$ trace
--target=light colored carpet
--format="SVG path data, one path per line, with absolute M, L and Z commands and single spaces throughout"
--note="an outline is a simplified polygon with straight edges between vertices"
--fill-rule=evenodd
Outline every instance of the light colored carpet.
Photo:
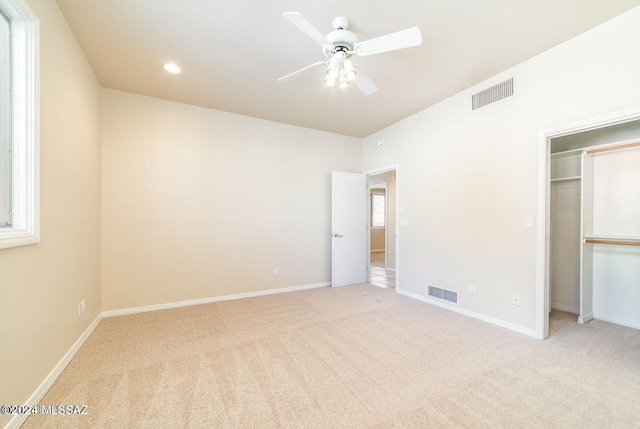
M 40 404 L 87 404 L 89 416 L 31 416 L 23 427 L 74 428 L 419 428 L 446 427 L 481 428 L 640 428 L 640 331 L 597 321 L 579 326 L 568 313 L 553 314 L 551 339 L 540 341 L 430 305 L 396 295 L 393 290 L 359 285 L 340 288 L 326 288 L 104 319 Z

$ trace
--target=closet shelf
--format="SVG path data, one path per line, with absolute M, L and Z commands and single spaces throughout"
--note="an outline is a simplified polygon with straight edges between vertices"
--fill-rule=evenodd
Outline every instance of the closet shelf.
M 576 148 L 578 149 L 573 149 L 560 152 L 551 153 L 550 156 L 553 160 L 555 158 L 559 158 L 571 156 L 577 156 L 581 155 L 584 150 L 584 148 Z
M 588 235 L 584 235 L 584 243 L 597 244 L 622 245 L 635 246 L 640 246 L 640 237 L 613 236 L 608 236 L 600 235 L 596 236 Z
M 621 144 L 621 145 L 596 148 L 591 149 L 586 151 L 587 155 L 613 151 L 617 150 L 634 148 L 639 147 L 640 147 L 640 142 L 632 142 L 634 143 Z
M 566 177 L 556 178 L 549 180 L 552 182 L 559 182 L 576 180 L 580 180 L 581 178 L 581 176 L 569 176 L 571 177 Z

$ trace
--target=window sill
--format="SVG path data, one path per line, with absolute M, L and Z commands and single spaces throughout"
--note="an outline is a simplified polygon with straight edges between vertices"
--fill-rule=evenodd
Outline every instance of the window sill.
M 0 249 L 4 249 L 17 247 L 35 244 L 40 242 L 40 236 L 37 232 L 22 230 L 18 230 L 11 228 L 0 228 Z

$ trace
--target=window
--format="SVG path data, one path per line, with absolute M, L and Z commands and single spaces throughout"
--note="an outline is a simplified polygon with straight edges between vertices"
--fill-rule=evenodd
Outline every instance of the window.
M 38 86 L 38 40 L 39 32 L 38 21 L 22 0 L 0 0 L 0 248 L 12 247 L 36 243 L 39 241 L 39 171 Z
M 10 122 L 11 102 L 10 94 L 11 82 L 11 60 L 10 37 L 10 20 L 0 9 L 0 124 L 0 227 L 5 227 L 11 224 L 10 214 L 11 210 L 11 128 Z
M 384 194 L 371 193 L 371 228 L 384 228 L 386 224 L 386 198 Z

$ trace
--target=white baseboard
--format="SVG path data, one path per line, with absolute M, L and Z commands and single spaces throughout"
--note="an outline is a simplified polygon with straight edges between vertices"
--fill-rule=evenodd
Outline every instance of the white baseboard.
M 497 319 L 456 306 L 444 303 L 428 297 L 419 295 L 415 293 L 396 288 L 396 293 L 430 304 L 456 312 L 463 315 L 470 317 L 495 325 L 532 337 L 536 337 L 534 329 L 530 329 L 501 320 Z
M 555 310 L 563 311 L 571 313 L 578 315 L 580 314 L 580 310 L 579 307 L 575 307 L 557 303 L 551 303 L 551 308 Z
M 46 393 L 64 370 L 103 318 L 102 314 L 99 314 L 68 351 L 48 375 L 42 382 L 31 396 L 23 405 L 33 406 L 38 405 Z M 24 422 L 28 418 L 28 414 L 14 415 L 14 416 L 5 427 L 5 429 L 18 429 Z
M 593 318 L 599 320 L 628 327 L 638 329 L 640 329 L 640 323 L 637 321 L 632 321 L 621 319 L 604 314 L 600 313 L 593 313 Z
M 578 318 L 578 323 L 583 324 L 584 324 L 588 322 L 594 318 L 594 317 L 593 313 L 589 313 L 581 317 L 580 315 Z
M 112 317 L 146 312 L 163 310 L 188 306 L 206 304 L 231 300 L 255 297 L 274 294 L 299 291 L 313 289 L 322 287 L 331 286 L 330 282 L 320 283 L 305 285 L 265 290 L 239 294 L 227 295 L 191 300 L 175 302 L 116 310 L 104 311 L 102 314 L 103 317 Z

